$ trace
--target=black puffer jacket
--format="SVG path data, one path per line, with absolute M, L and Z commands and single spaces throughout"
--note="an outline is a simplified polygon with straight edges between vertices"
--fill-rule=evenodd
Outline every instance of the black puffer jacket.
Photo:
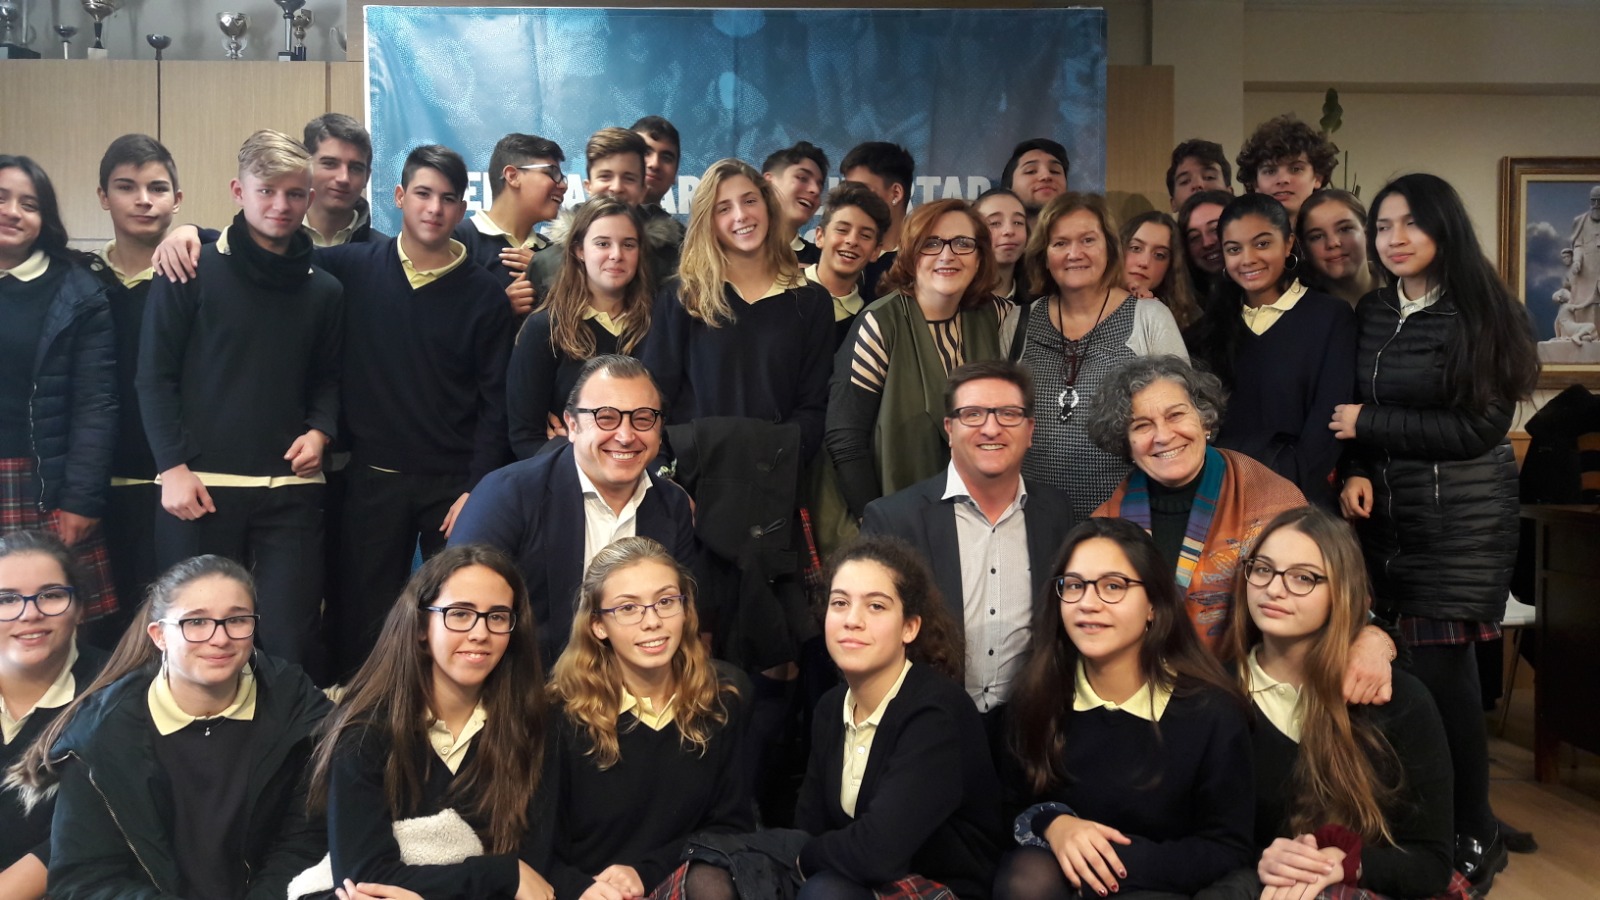
M 1455 404 L 1445 383 L 1447 349 L 1462 321 L 1449 295 L 1402 321 L 1395 290 L 1385 287 L 1364 297 L 1357 310 L 1360 327 L 1356 393 L 1362 405 L 1354 440 L 1346 447 L 1341 475 L 1370 477 L 1374 493 L 1372 517 L 1357 524 L 1373 585 L 1378 614 L 1388 619 L 1400 614 L 1445 620 L 1498 621 L 1502 618 L 1516 554 L 1519 510 L 1517 470 L 1508 436 L 1515 404 L 1501 400 L 1480 413 Z
M 72 265 L 49 307 L 34 367 L 34 390 L 30 402 L 33 446 L 39 484 L 38 505 L 41 512 L 60 508 L 90 518 L 102 517 L 109 487 L 110 466 L 117 435 L 117 416 L 114 332 L 106 284 L 84 266 Z M 58 259 L 50 265 L 64 265 Z

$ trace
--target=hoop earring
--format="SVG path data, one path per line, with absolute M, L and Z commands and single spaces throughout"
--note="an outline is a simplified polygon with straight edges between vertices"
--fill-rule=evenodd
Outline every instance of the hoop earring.
M 1285 262 L 1285 267 L 1286 271 L 1295 271 L 1300 263 L 1299 256 L 1291 251 L 1287 256 Z

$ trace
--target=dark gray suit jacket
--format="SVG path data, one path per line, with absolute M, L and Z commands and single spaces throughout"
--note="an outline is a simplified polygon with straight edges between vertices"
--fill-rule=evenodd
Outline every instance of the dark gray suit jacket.
M 867 505 L 861 532 L 892 535 L 906 540 L 929 561 L 935 581 L 959 626 L 964 620 L 961 563 L 953 500 L 942 499 L 947 480 L 947 471 L 941 473 Z M 1077 523 L 1066 493 L 1036 481 L 1027 484 L 1027 500 L 1024 510 L 1033 595 L 1036 605 L 1066 533 Z

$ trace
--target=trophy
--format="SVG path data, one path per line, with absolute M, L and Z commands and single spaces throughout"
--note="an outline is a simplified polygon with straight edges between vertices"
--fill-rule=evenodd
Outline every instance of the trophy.
M 24 32 L 18 41 L 17 25 L 22 20 L 22 13 L 17 0 L 0 0 L 0 58 L 11 59 L 37 59 L 41 55 L 27 46 L 29 40 L 31 28 Z
M 233 60 L 242 59 L 243 37 L 248 29 L 248 18 L 246 14 L 235 12 L 223 12 L 217 14 L 218 27 L 227 38 L 225 44 L 228 59 Z
M 81 5 L 94 21 L 95 42 L 86 54 L 87 58 L 96 59 L 108 59 L 109 55 L 102 42 L 103 32 L 103 21 L 119 10 L 123 0 L 81 0 Z
M 78 33 L 78 27 L 73 25 L 56 25 L 53 29 L 60 39 L 62 44 L 62 59 L 70 59 L 70 39 Z
M 163 60 L 163 51 L 170 46 L 172 41 L 171 37 L 163 34 L 153 34 L 146 34 L 146 42 L 156 51 L 156 61 L 159 62 Z
M 296 59 L 300 61 L 306 61 L 308 57 L 305 40 L 313 22 L 313 13 L 307 9 L 300 9 L 294 13 L 291 22 L 295 40 L 295 49 Z
M 295 53 L 292 33 L 293 15 L 305 5 L 306 0 L 274 0 L 275 4 L 283 11 L 284 26 L 283 30 L 284 34 L 285 49 L 279 52 L 277 58 L 281 61 L 293 61 L 298 58 Z

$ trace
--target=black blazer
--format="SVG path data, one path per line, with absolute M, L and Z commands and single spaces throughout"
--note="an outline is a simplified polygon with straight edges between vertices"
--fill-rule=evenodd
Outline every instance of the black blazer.
M 959 627 L 964 621 L 961 565 L 953 500 L 942 499 L 947 480 L 947 470 L 886 497 L 871 502 L 865 509 L 861 531 L 901 537 L 922 553 L 931 566 L 934 578 Z M 1065 492 L 1036 481 L 1027 484 L 1027 500 L 1024 510 L 1033 597 L 1037 600 L 1050 573 L 1049 569 L 1068 531 L 1077 523 Z
M 492 545 L 513 557 L 525 581 L 538 628 L 541 652 L 548 668 L 568 641 L 576 595 L 584 574 L 585 514 L 572 445 L 568 446 L 505 466 L 485 476 L 471 494 L 448 540 L 449 547 L 477 542 Z M 647 473 L 651 486 L 638 509 L 636 534 L 659 541 L 681 564 L 694 567 L 696 560 L 693 514 L 687 494 L 675 484 Z
M 807 876 L 826 870 L 871 888 L 915 873 L 945 884 L 966 900 L 988 898 L 1004 831 L 1000 802 L 1000 787 L 979 715 L 963 688 L 927 665 L 915 664 L 907 674 L 900 691 L 889 704 L 875 734 L 857 801 L 855 818 L 846 815 L 840 803 L 844 740 L 843 705 L 846 686 L 838 685 L 819 700 L 813 720 L 811 753 L 796 808 L 795 825 L 814 836 L 801 851 L 798 864 Z

